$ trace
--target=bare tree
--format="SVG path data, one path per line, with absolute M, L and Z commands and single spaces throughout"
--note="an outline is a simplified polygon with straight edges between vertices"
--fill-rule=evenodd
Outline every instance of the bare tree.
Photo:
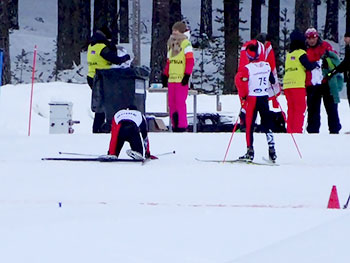
M 277 69 L 281 64 L 280 60 L 277 58 L 279 58 L 279 54 L 280 46 L 279 47 L 280 37 L 279 35 L 280 31 L 280 19 L 275 18 L 280 16 L 280 0 L 269 0 L 268 11 L 268 27 L 267 32 L 271 39 L 272 46 L 274 50 L 277 61 L 276 60 Z
M 171 28 L 175 22 L 180 21 L 182 20 L 181 7 L 181 0 L 169 0 L 169 25 L 170 31 L 171 33 Z
M 8 0 L 1 0 L 0 3 L 0 19 L 1 23 L 0 30 L 0 49 L 2 49 L 4 58 L 3 62 L 2 75 L 2 83 L 3 85 L 11 83 L 11 70 L 10 65 L 9 44 L 9 27 L 8 4 L 9 4 Z
M 225 68 L 224 85 L 223 94 L 231 94 L 238 91 L 237 90 L 234 85 L 234 76 L 237 71 L 238 63 L 239 36 L 239 1 L 235 0 L 224 0 L 224 25 L 225 47 Z
M 262 0 L 252 0 L 251 3 L 251 31 L 250 33 L 251 39 L 257 38 L 256 37 L 261 31 L 261 10 Z
M 339 7 L 339 0 L 327 0 L 327 9 L 325 26 L 324 35 L 324 39 L 326 39 L 336 42 L 334 43 L 338 43 L 338 27 Z
M 79 32 L 79 45 L 81 48 L 81 50 L 87 50 L 88 42 L 91 35 L 91 2 L 89 1 L 84 0 L 80 0 L 79 4 L 80 14 L 79 18 L 80 20 L 80 28 L 78 32 Z
M 94 0 L 94 17 L 93 30 L 95 31 L 105 25 L 109 26 L 112 32 L 112 42 L 116 44 L 118 43 L 118 15 L 119 17 L 118 10 L 118 0 Z
M 212 0 L 201 0 L 201 11 L 200 30 L 200 34 L 201 36 L 204 32 L 210 39 L 212 36 L 213 31 L 212 28 Z
M 79 8 L 80 0 L 58 0 L 58 24 L 57 47 L 57 59 L 56 64 L 57 70 L 63 70 L 72 68 L 74 63 L 79 66 L 80 63 L 80 50 L 81 52 L 80 39 L 81 36 L 80 31 L 80 10 Z
M 311 21 L 312 26 L 316 29 L 318 29 L 318 20 L 317 22 L 318 16 L 318 5 L 322 4 L 321 3 L 321 0 L 314 0 L 312 3 L 312 23 Z
M 119 1 L 120 7 L 120 28 L 119 26 L 120 34 L 120 42 L 123 43 L 129 43 L 129 1 L 127 0 L 121 0 Z
M 308 28 L 312 25 L 311 21 L 312 7 L 313 0 L 295 0 L 295 29 L 297 29 L 301 32 L 305 32 L 307 28 Z
M 153 0 L 152 23 L 152 31 L 151 54 L 151 70 L 150 83 L 161 83 L 161 74 L 165 65 L 166 61 L 167 53 L 167 41 L 169 37 L 170 33 L 169 26 L 169 0 Z
M 350 0 L 346 0 L 346 32 L 350 32 Z
M 19 29 L 18 18 L 18 0 L 7 0 L 8 2 L 8 6 L 9 24 L 10 22 L 9 27 L 11 29 Z

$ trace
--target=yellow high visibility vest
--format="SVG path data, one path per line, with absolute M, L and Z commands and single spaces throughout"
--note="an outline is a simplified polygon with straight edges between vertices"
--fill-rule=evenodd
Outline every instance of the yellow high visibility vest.
M 283 80 L 283 89 L 296 88 L 305 88 L 306 71 L 304 67 L 301 63 L 299 59 L 303 54 L 307 54 L 305 53 L 307 52 L 301 49 L 297 49 L 299 50 L 296 50 L 291 53 L 287 53 L 286 57 L 285 68 L 285 74 Z
M 88 66 L 88 76 L 92 78 L 95 76 L 96 70 L 97 69 L 108 69 L 111 67 L 112 63 L 104 59 L 100 54 L 102 50 L 102 49 L 106 47 L 106 45 L 102 43 L 98 43 L 98 44 L 88 46 L 87 60 Z
M 186 47 L 191 46 L 191 44 L 189 40 L 188 39 L 184 39 L 181 43 L 181 49 L 180 53 L 175 56 L 171 56 L 171 50 L 168 51 L 169 63 L 170 61 L 169 68 L 169 79 L 168 81 L 172 83 L 179 83 L 183 79 L 185 71 L 186 66 L 186 62 L 185 51 Z

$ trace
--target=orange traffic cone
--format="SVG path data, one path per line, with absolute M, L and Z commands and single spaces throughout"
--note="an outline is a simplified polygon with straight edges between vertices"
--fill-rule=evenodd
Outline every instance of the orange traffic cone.
M 340 207 L 337 191 L 335 184 L 332 188 L 332 189 L 329 200 L 328 205 L 328 207 L 326 208 L 333 209 L 340 209 Z

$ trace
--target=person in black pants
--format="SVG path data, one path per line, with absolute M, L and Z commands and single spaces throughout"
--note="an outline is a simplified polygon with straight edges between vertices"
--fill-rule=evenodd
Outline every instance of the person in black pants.
M 91 89 L 93 88 L 93 79 L 95 75 L 97 69 L 107 69 L 111 68 L 112 64 L 119 65 L 129 60 L 130 60 L 130 56 L 127 54 L 121 57 L 118 56 L 118 52 L 117 47 L 108 39 L 112 39 L 112 35 L 111 31 L 108 26 L 105 25 L 95 32 L 91 38 L 87 54 L 88 69 L 87 82 Z M 95 115 L 93 125 L 93 133 L 100 133 L 109 132 L 109 129 L 105 130 L 103 126 L 105 122 L 105 112 L 96 112 Z
M 341 129 L 341 126 L 338 111 L 338 106 L 335 102 L 331 94 L 330 87 L 324 77 L 322 72 L 322 68 L 327 63 L 323 63 L 328 52 L 334 52 L 333 48 L 328 42 L 321 39 L 318 32 L 315 28 L 308 28 L 305 33 L 307 48 L 306 50 L 308 59 L 311 63 L 318 61 L 322 64 L 321 68 L 316 68 L 311 71 L 308 69 L 306 73 L 307 108 L 308 113 L 307 122 L 307 127 L 306 129 L 308 133 L 319 133 L 321 122 L 321 106 L 322 98 L 327 113 L 329 132 L 332 134 L 338 134 Z
M 149 158 L 153 159 L 150 153 L 148 136 L 146 120 L 145 116 L 141 112 L 137 110 L 136 106 L 130 105 L 125 109 L 119 110 L 114 116 L 112 123 L 111 136 L 109 148 L 108 153 L 110 155 L 114 155 L 118 157 L 123 146 L 125 142 L 129 142 L 131 150 L 126 151 L 128 155 L 135 159 L 143 159 L 143 149 L 145 149 L 145 158 Z M 143 144 L 141 140 L 140 132 L 143 140 Z
M 335 68 L 330 72 L 329 72 L 327 77 L 330 78 L 334 75 L 338 73 L 344 73 L 344 81 L 346 82 L 347 90 L 347 96 L 349 104 L 350 107 L 350 32 L 348 32 L 344 34 L 345 50 L 345 56 L 343 61 Z

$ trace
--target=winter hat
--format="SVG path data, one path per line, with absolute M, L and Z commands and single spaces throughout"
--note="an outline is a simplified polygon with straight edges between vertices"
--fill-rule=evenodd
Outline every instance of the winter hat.
M 346 32 L 344 35 L 344 37 L 350 37 L 350 32 Z
M 312 38 L 319 37 L 319 35 L 316 29 L 312 27 L 311 27 L 307 29 L 305 33 L 305 37 L 308 38 Z
M 187 31 L 187 27 L 185 23 L 181 21 L 179 21 L 173 24 L 175 25 L 172 26 L 172 30 L 177 30 L 181 33 L 183 33 Z
M 295 51 L 293 50 L 301 49 L 305 50 L 306 49 L 305 40 L 306 40 L 304 34 L 297 30 L 293 30 L 291 34 L 290 35 L 290 51 Z
M 106 24 L 102 26 L 99 30 L 100 31 L 105 35 L 107 39 L 111 39 L 112 37 L 112 33 L 108 25 Z
M 306 40 L 304 35 L 299 31 L 297 30 L 293 30 L 291 34 L 290 35 L 290 40 L 291 42 L 296 41 L 306 42 L 304 41 Z
M 246 52 L 248 59 L 252 61 L 257 59 L 259 55 L 258 48 L 258 44 L 249 44 L 246 48 Z

